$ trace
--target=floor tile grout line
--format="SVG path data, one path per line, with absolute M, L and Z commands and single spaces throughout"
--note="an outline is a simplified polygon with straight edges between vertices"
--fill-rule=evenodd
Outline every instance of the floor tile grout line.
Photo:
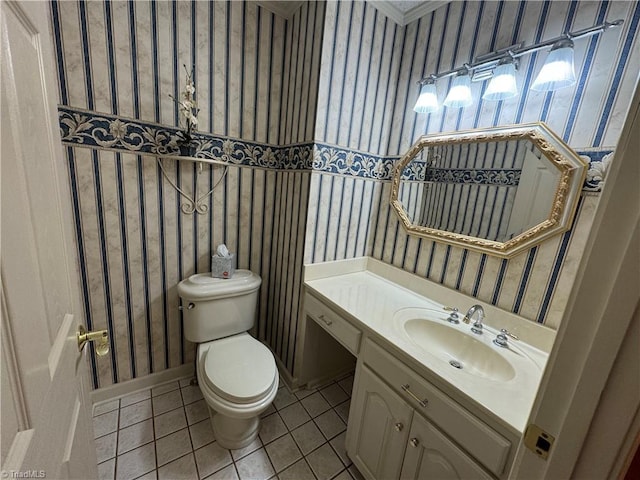
M 180 393 L 182 403 L 182 407 L 185 411 L 185 420 L 187 425 L 186 427 L 191 447 L 191 452 L 195 466 L 196 470 L 197 478 L 200 479 L 200 471 L 195 453 L 195 450 L 190 426 L 188 420 L 186 420 L 186 411 L 184 401 L 184 397 L 182 392 L 182 388 L 178 380 L 178 390 Z
M 260 448 L 263 448 L 265 452 L 265 454 L 271 466 L 274 473 L 275 474 L 267 478 L 271 479 L 273 476 L 277 476 L 279 472 L 276 470 L 275 466 L 268 453 L 266 449 L 266 445 L 262 444 L 264 445 Z
M 350 478 L 350 473 L 349 475 L 347 467 L 344 467 L 344 468 L 334 475 L 335 476 L 330 477 L 330 480 L 332 480 L 336 478 L 344 472 L 346 471 Z
M 307 459 L 307 458 L 306 454 L 303 458 L 309 469 L 309 470 L 312 474 L 316 480 L 318 480 L 318 477 L 312 468 L 310 464 Z
M 155 414 L 153 402 L 153 395 L 151 389 L 150 390 L 151 415 L 152 423 L 152 432 L 154 448 L 155 467 L 156 475 L 156 480 L 159 476 L 158 471 L 159 467 L 158 466 L 158 455 L 156 437 Z
M 117 453 L 120 434 L 120 408 L 121 402 L 118 402 L 118 414 L 116 434 L 115 455 L 113 474 L 114 480 L 117 476 L 118 460 L 118 455 Z

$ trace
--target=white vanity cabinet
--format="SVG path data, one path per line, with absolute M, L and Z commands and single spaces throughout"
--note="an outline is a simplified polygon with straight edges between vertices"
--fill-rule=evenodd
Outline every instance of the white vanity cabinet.
M 487 316 L 520 336 L 519 343 L 507 352 L 491 343 L 497 325 L 487 324 L 487 335 L 477 339 L 465 325 L 449 326 L 443 305 L 470 305 L 477 301 L 369 257 L 305 266 L 305 289 L 296 355 L 295 382 L 300 386 L 314 388 L 356 368 L 346 439 L 346 452 L 367 480 L 468 478 L 506 480 L 526 424 L 553 337 L 550 330 L 492 306 L 486 306 Z M 417 335 L 407 327 L 417 322 L 430 326 L 426 337 Z M 465 346 L 466 341 L 473 343 L 473 356 L 449 346 Z M 448 335 L 439 339 L 431 333 L 445 331 Z
M 491 478 L 474 460 L 461 450 L 448 438 L 433 425 L 420 415 L 414 415 L 409 434 L 408 445 L 403 460 L 402 470 L 399 479 L 436 479 L 440 480 L 457 479 L 472 479 L 479 480 Z
M 510 442 L 471 414 L 373 341 L 367 339 L 364 343 L 356 374 L 347 434 L 347 451 L 351 459 L 367 479 L 405 478 L 416 479 L 453 479 L 462 478 L 489 479 L 502 476 L 511 450 Z
M 347 448 L 350 457 L 367 479 L 386 479 L 399 478 L 413 413 L 413 408 L 398 395 L 365 365 L 359 367 L 357 384 L 354 388 L 350 410 L 347 434 Z

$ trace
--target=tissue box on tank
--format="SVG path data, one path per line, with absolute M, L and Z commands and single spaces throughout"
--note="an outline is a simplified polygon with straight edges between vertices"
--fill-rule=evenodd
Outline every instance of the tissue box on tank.
M 227 257 L 221 257 L 217 255 L 213 255 L 211 265 L 211 276 L 215 278 L 220 278 L 227 279 L 232 277 L 235 271 L 235 263 L 236 259 L 235 254 L 231 254 Z

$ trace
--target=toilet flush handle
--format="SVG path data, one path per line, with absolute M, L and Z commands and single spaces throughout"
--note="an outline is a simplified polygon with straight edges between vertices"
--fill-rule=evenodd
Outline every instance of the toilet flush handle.
M 190 301 L 186 308 L 189 310 L 193 309 L 195 306 L 195 304 L 191 302 Z M 180 310 L 184 310 L 185 307 L 181 305 L 177 307 Z

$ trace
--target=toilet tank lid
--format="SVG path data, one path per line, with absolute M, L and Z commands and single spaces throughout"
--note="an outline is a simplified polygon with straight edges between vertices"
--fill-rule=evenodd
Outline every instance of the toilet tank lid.
M 210 273 L 192 275 L 178 284 L 178 292 L 180 297 L 189 300 L 204 300 L 227 297 L 250 293 L 258 289 L 261 283 L 261 277 L 252 272 L 247 270 L 236 270 L 232 278 L 227 279 L 213 278 Z

